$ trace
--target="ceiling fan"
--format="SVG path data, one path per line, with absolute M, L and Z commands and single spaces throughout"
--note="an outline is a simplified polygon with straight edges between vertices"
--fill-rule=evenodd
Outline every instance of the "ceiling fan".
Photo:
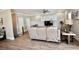
M 43 14 L 50 12 L 48 9 L 43 9 Z

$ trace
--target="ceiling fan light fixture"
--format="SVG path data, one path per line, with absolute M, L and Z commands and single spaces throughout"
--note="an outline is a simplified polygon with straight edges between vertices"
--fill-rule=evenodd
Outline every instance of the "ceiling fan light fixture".
M 44 14 L 49 12 L 49 10 L 45 9 L 43 9 L 43 12 Z

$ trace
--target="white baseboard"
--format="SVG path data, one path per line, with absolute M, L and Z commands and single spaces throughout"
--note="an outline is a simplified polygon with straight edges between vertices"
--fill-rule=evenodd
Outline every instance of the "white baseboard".
M 13 37 L 7 37 L 7 39 L 12 40 L 16 39 Z

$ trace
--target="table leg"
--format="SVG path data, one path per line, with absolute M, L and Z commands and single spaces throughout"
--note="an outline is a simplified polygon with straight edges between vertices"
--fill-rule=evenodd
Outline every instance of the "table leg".
M 73 36 L 71 36 L 71 42 L 73 42 Z
M 68 44 L 70 44 L 70 35 L 68 35 Z

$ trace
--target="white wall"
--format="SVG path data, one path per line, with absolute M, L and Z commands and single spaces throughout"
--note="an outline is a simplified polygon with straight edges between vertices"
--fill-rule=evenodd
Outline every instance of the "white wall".
M 3 18 L 3 26 L 5 27 L 6 33 L 6 38 L 12 40 L 14 40 L 13 28 L 12 21 L 11 10 L 6 10 L 0 13 L 0 18 Z
M 44 26 L 44 21 L 41 21 L 41 15 L 39 18 L 38 15 L 36 16 L 31 16 L 30 23 L 30 25 L 33 25 L 38 24 L 38 26 Z
M 63 21 L 64 23 L 65 19 L 65 12 L 60 12 L 62 13 L 55 13 L 57 14 L 54 14 L 58 16 L 58 20 L 61 21 Z

